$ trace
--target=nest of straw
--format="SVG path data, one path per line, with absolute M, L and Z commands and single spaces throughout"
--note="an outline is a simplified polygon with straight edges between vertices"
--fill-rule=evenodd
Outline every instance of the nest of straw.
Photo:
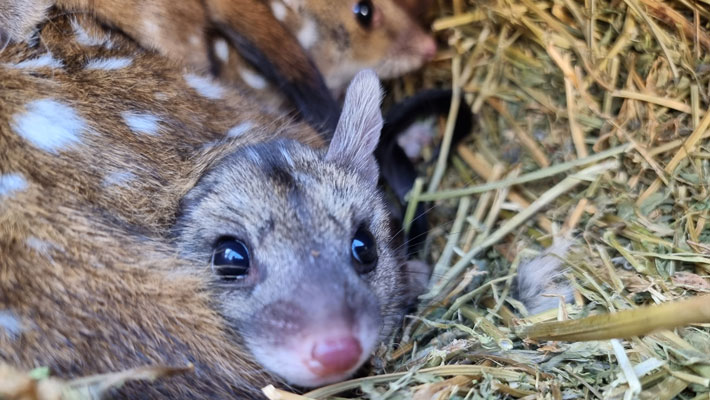
M 474 2 L 439 0 L 432 28 L 446 46 L 424 71 L 393 84 L 395 100 L 424 87 L 450 86 L 465 99 L 479 120 L 470 138 L 456 148 L 446 148 L 455 115 L 442 122 L 442 155 L 430 164 L 409 199 L 435 202 L 430 217 L 434 224 L 424 254 L 435 267 L 430 290 L 417 313 L 408 318 L 403 334 L 375 356 L 372 375 L 307 393 L 308 397 L 449 399 L 501 398 L 556 399 L 583 398 L 709 398 L 710 390 L 710 299 L 701 296 L 710 290 L 710 222 L 710 51 L 710 3 L 706 0 L 542 0 L 481 0 Z M 558 237 L 574 238 L 574 243 L 561 260 L 575 289 L 574 303 L 537 315 L 530 315 L 510 296 L 513 275 L 529 253 L 542 251 Z M 273 397 L 287 395 L 271 391 Z
M 305 393 L 308 398 L 439 399 L 516 398 L 535 399 L 608 398 L 691 399 L 710 398 L 710 300 L 702 295 L 710 291 L 710 141 L 710 0 L 479 0 L 474 2 L 439 0 L 431 27 L 445 45 L 436 60 L 419 73 L 394 82 L 391 92 L 394 101 L 425 87 L 454 87 L 454 104 L 462 96 L 479 120 L 471 136 L 455 149 L 448 146 L 456 115 L 441 121 L 441 158 L 423 166 L 423 178 L 410 195 L 411 202 L 432 201 L 431 230 L 423 255 L 435 268 L 430 288 L 416 314 L 408 317 L 402 333 L 374 356 L 371 375 Z M 516 271 L 530 254 L 542 251 L 561 236 L 576 240 L 560 260 L 575 288 L 574 302 L 533 316 L 509 295 Z M 264 391 L 269 398 L 297 399 L 303 397 L 268 387 Z M 119 375 L 117 380 L 144 379 L 145 370 L 134 376 Z M 165 374 L 150 370 L 148 378 Z

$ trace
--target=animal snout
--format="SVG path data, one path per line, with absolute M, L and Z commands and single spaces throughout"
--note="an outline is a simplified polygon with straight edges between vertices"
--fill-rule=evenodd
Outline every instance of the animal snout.
M 358 366 L 363 353 L 362 347 L 359 340 L 350 333 L 339 333 L 334 335 L 318 338 L 313 341 L 311 352 L 311 360 L 305 364 L 311 372 L 320 377 L 325 378 L 334 375 L 338 375 L 351 370 Z
M 436 54 L 437 50 L 437 46 L 435 41 L 432 36 L 426 35 L 422 35 L 417 43 L 417 47 L 424 60 L 430 60 L 434 58 Z
M 379 305 L 369 289 L 353 271 L 349 282 L 346 274 L 328 275 L 330 282 L 316 280 L 301 283 L 294 287 L 294 292 L 262 308 L 244 327 L 243 333 L 250 350 L 257 360 L 269 370 L 292 384 L 307 387 L 315 387 L 345 379 L 358 369 L 374 350 L 382 326 Z

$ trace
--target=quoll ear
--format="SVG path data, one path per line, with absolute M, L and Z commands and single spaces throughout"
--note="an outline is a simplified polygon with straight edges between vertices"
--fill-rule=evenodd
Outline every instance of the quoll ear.
M 379 170 L 374 155 L 375 150 L 378 144 L 383 124 L 383 120 L 380 108 L 382 97 L 382 90 L 376 74 L 371 70 L 363 70 L 356 75 L 347 90 L 343 109 L 334 135 L 327 152 L 325 159 L 351 169 L 362 175 L 365 179 L 374 185 L 378 182 Z

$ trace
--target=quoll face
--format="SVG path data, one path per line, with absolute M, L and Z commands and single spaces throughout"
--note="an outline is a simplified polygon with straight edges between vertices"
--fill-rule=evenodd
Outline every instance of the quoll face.
M 344 114 L 350 113 L 347 107 L 375 110 L 377 114 L 342 118 L 327 154 L 291 141 L 279 140 L 246 147 L 220 161 L 184 199 L 176 230 L 180 251 L 198 265 L 209 265 L 213 273 L 213 285 L 221 311 L 239 332 L 257 361 L 292 384 L 314 386 L 342 379 L 356 370 L 369 356 L 378 340 L 389 334 L 406 307 L 406 268 L 399 249 L 394 249 L 386 205 L 376 186 L 377 173 L 372 153 L 381 125 L 378 107 L 379 97 L 376 78 L 370 73 L 368 87 L 349 91 Z
M 308 387 L 341 379 L 358 367 L 371 353 L 385 325 L 391 326 L 403 294 L 398 293 L 401 264 L 391 246 L 387 212 L 381 197 L 374 186 L 366 184 L 358 174 L 322 160 L 322 155 L 303 147 L 291 142 L 278 141 L 245 149 L 233 155 L 205 177 L 185 200 L 179 231 L 181 249 L 198 263 L 210 265 L 222 311 L 236 327 L 259 362 L 291 382 Z
M 302 46 L 310 53 L 324 76 L 329 87 L 333 90 L 342 90 L 356 72 L 364 68 L 372 68 L 380 78 L 387 79 L 397 77 L 420 67 L 434 56 L 436 51 L 436 44 L 433 38 L 422 29 L 403 8 L 392 0 L 354 0 L 340 1 L 333 3 L 320 0 L 283 0 L 302 15 L 301 28 L 296 32 Z M 315 27 L 309 35 L 308 24 L 313 22 Z

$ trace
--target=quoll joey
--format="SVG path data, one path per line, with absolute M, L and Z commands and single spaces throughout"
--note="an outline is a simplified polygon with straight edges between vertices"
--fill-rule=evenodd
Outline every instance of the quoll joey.
M 434 56 L 436 46 L 432 37 L 424 31 L 409 14 L 418 1 L 424 8 L 428 0 L 399 1 L 391 0 L 351 0 L 334 2 L 326 0 L 184 0 L 179 2 L 159 0 L 4 0 L 0 4 L 0 11 L 6 10 L 7 17 L 0 16 L 0 35 L 20 41 L 31 36 L 33 27 L 43 20 L 51 5 L 64 12 L 91 14 L 106 25 L 122 31 L 144 47 L 158 52 L 172 60 L 204 72 L 210 71 L 223 81 L 236 84 L 263 103 L 286 111 L 296 109 L 306 121 L 330 137 L 335 126 L 340 109 L 333 97 L 339 97 L 356 72 L 367 68 L 374 69 L 381 78 L 394 78 L 415 69 Z
M 130 383 L 116 397 L 222 398 L 234 395 L 256 397 L 260 386 L 278 380 L 301 386 L 319 385 L 348 377 L 366 360 L 376 343 L 389 335 L 416 294 L 402 248 L 394 242 L 386 206 L 376 186 L 378 171 L 372 155 L 381 129 L 379 82 L 373 72 L 361 72 L 350 86 L 332 142 L 326 145 L 311 127 L 263 110 L 239 92 L 144 49 L 124 34 L 103 26 L 90 17 L 61 14 L 42 26 L 35 41 L 10 44 L 0 55 L 0 317 L 0 359 L 20 368 L 49 367 L 59 378 L 112 371 L 148 364 L 195 365 L 195 372 L 153 384 Z

